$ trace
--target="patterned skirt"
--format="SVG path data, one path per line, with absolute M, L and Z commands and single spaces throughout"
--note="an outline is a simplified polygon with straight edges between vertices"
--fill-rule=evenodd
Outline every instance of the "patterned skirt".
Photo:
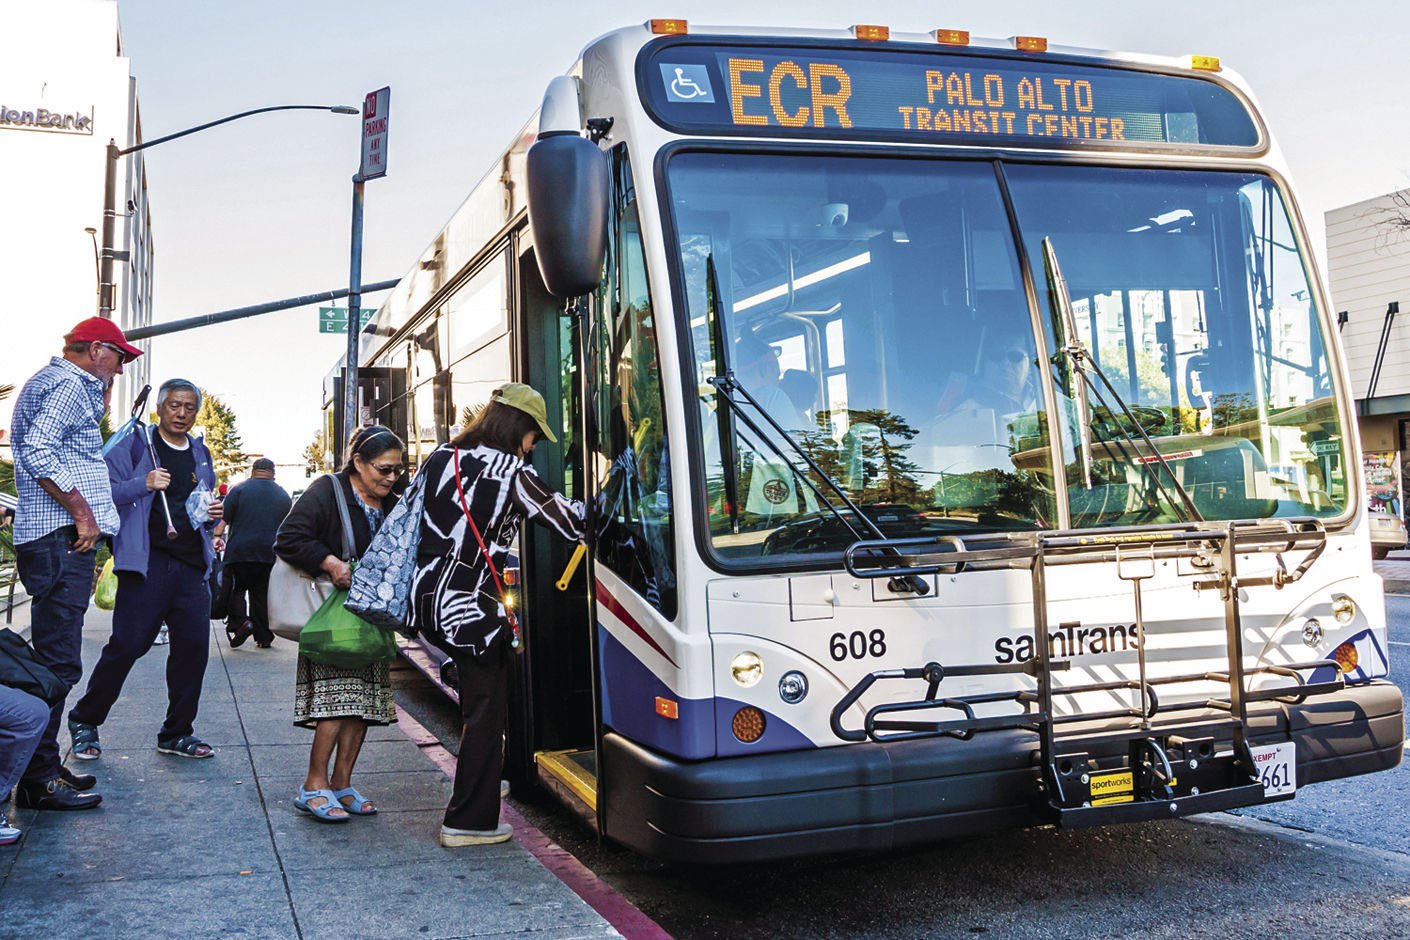
M 317 663 L 299 654 L 297 668 L 294 725 L 312 728 L 319 720 L 354 717 L 375 725 L 388 725 L 396 722 L 388 662 L 382 662 L 358 669 L 347 669 Z

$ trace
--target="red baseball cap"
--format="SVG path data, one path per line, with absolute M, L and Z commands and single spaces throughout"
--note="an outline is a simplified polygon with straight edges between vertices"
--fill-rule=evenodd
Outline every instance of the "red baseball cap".
M 128 343 L 122 330 L 113 320 L 100 317 L 92 317 L 79 322 L 65 337 L 66 342 L 102 342 L 111 344 L 122 350 L 125 356 L 125 362 L 131 362 L 143 354 L 142 350 Z

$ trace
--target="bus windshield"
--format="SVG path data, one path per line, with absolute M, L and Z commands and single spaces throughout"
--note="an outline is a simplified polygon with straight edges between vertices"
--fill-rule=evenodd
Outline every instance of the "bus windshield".
M 669 161 L 668 180 L 692 345 L 711 544 L 724 558 L 837 554 L 861 529 L 822 479 L 750 406 L 725 422 L 710 378 L 726 367 L 800 448 L 888 537 L 1178 522 L 1192 517 L 1181 487 L 1204 520 L 1336 515 L 1347 505 L 1342 436 L 1324 337 L 1285 205 L 1270 179 L 1251 173 L 1104 168 L 948 160 L 685 152 Z M 1071 296 L 1070 317 L 1054 310 L 1044 278 L 1043 239 L 1051 240 Z M 1088 387 L 1064 349 L 1080 344 L 1113 386 Z M 1016 245 L 1005 205 L 1007 188 L 1023 242 Z M 1022 272 L 1027 264 L 1039 303 L 1031 307 Z M 1069 519 L 1059 518 L 1057 486 L 1066 488 Z M 724 349 L 711 338 L 718 309 Z M 1037 329 L 1051 355 L 1042 363 Z

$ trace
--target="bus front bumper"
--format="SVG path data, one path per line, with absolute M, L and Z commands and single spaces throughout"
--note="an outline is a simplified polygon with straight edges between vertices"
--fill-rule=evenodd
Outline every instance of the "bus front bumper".
M 651 751 L 610 731 L 603 739 L 602 757 L 607 836 L 649 856 L 683 862 L 721 864 L 850 851 L 878 851 L 1052 821 L 1039 789 L 1035 736 L 1027 731 L 981 733 L 968 742 L 945 737 L 890 743 L 868 743 L 684 763 Z M 1248 707 L 1250 745 L 1295 740 L 1298 786 L 1392 768 L 1400 763 L 1404 746 L 1403 699 L 1398 686 L 1378 680 L 1298 705 L 1267 702 Z M 1075 742 L 1096 758 L 1117 758 L 1128 746 L 1114 726 L 1094 725 L 1063 731 L 1063 744 Z M 1228 717 L 1212 712 L 1185 714 L 1156 728 L 1160 733 L 1212 737 L 1226 748 L 1229 744 Z

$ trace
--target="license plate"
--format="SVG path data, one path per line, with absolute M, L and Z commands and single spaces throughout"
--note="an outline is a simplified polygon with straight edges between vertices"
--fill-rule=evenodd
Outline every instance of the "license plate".
M 1280 796 L 1294 793 L 1296 789 L 1296 751 L 1294 742 L 1283 742 L 1271 745 L 1255 746 L 1250 748 L 1256 775 L 1263 786 L 1266 797 Z
M 1133 801 L 1133 775 L 1129 770 L 1090 775 L 1089 789 L 1092 805 L 1099 806 Z

